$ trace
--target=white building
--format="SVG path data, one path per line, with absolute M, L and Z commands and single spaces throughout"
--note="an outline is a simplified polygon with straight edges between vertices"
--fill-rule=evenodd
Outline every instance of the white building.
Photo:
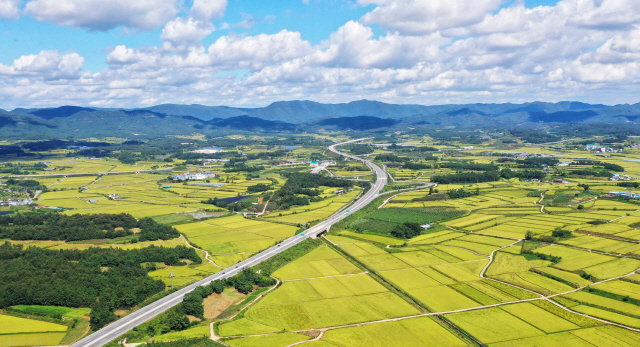
M 172 179 L 177 181 L 196 180 L 202 180 L 206 179 L 213 178 L 217 175 L 211 172 L 207 172 L 195 173 L 186 172 L 178 175 L 173 176 Z
M 210 154 L 220 153 L 221 152 L 226 152 L 222 149 L 217 147 L 206 147 L 208 148 L 203 148 L 188 152 L 191 153 Z

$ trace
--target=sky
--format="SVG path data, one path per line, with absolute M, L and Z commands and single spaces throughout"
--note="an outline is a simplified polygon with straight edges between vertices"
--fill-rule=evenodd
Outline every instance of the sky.
M 520 103 L 534 101 L 577 101 L 608 104 L 640 103 L 640 7 L 636 0 L 199 0 L 0 0 L 0 107 L 4 110 L 68 105 L 135 108 L 167 103 L 257 107 L 284 100 L 310 100 L 329 104 L 365 99 L 404 104 Z

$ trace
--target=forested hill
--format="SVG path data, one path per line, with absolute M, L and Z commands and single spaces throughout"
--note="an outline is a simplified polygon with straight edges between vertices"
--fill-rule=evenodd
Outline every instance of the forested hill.
M 252 131 L 312 131 L 325 128 L 340 130 L 363 130 L 412 126 L 467 128 L 465 129 L 492 128 L 534 127 L 547 124 L 594 123 L 640 124 L 640 104 L 611 106 L 573 102 L 560 102 L 556 103 L 538 102 L 519 104 L 476 104 L 454 105 L 398 105 L 366 100 L 340 104 L 326 104 L 310 101 L 281 101 L 259 108 L 241 108 L 222 106 L 182 105 L 165 104 L 142 109 L 104 109 L 74 106 L 65 106 L 41 109 L 15 109 L 10 112 L 0 111 L 0 136 L 12 138 L 35 138 L 66 137 L 82 138 L 111 136 L 131 138 L 146 138 L 162 136 L 214 132 L 218 134 L 231 133 L 235 130 Z

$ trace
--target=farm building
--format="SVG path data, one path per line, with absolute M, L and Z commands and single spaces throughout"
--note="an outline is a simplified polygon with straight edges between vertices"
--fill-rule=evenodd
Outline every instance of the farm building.
M 224 152 L 224 150 L 220 148 L 216 147 L 206 147 L 208 148 L 203 148 L 192 151 L 189 152 L 192 153 L 211 154 L 217 153 Z
M 211 172 L 207 172 L 195 173 L 186 172 L 178 175 L 173 176 L 172 179 L 177 181 L 198 180 L 202 180 L 210 178 L 214 178 L 216 176 L 215 174 Z

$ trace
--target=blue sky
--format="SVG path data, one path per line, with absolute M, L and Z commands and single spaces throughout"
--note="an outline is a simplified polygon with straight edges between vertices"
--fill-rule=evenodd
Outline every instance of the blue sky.
M 69 103 L 136 106 L 165 100 L 164 93 L 174 102 L 257 106 L 279 99 L 307 98 L 321 101 L 336 102 L 364 97 L 388 101 L 424 103 L 478 101 L 500 102 L 552 98 L 588 100 L 596 96 L 598 102 L 611 103 L 626 101 L 632 92 L 620 94 L 618 85 L 635 84 L 638 61 L 634 50 L 625 49 L 625 42 L 634 42 L 640 18 L 635 1 L 631 0 L 536 0 L 285 0 L 278 1 L 240 0 L 151 0 L 148 10 L 134 9 L 124 0 L 0 0 L 0 24 L 0 107 L 25 106 L 54 103 L 67 96 Z M 66 11 L 64 4 L 88 4 L 85 10 Z M 15 93 L 8 89 L 29 84 L 31 92 Z M 183 94 L 174 93 L 181 86 L 191 88 Z M 601 76 L 599 68 L 612 72 Z M 38 97 L 31 91 L 43 89 Z M 225 88 L 216 94 L 212 88 Z
M 161 45 L 160 35 L 162 28 L 151 31 L 136 30 L 134 34 L 125 34 L 121 27 L 104 32 L 88 30 L 69 26 L 62 26 L 49 22 L 39 22 L 32 17 L 24 16 L 17 20 L 0 21 L 0 44 L 3 48 L 0 54 L 0 63 L 9 64 L 17 57 L 38 52 L 42 50 L 76 51 L 86 59 L 84 68 L 94 71 L 98 71 L 106 67 L 104 49 L 122 44 L 132 47 L 154 46 Z M 213 22 L 218 27 L 225 22 L 233 24 L 245 21 L 244 15 L 251 15 L 257 23 L 248 29 L 240 27 L 215 31 L 202 42 L 206 45 L 213 43 L 216 39 L 231 32 L 253 35 L 261 33 L 274 34 L 283 29 L 298 31 L 302 34 L 302 38 L 316 44 L 324 40 L 346 22 L 350 20 L 357 20 L 369 11 L 373 6 L 359 6 L 351 2 L 335 0 L 321 1 L 311 1 L 306 4 L 299 0 L 266 1 L 262 0 L 229 0 L 224 18 Z M 559 0 L 526 0 L 525 5 L 529 7 L 554 5 Z M 375 30 L 378 35 L 383 35 L 384 31 L 376 27 Z M 264 20 L 268 15 L 276 18 Z M 513 2 L 508 1 L 505 6 Z M 185 7 L 190 6 L 187 1 Z

